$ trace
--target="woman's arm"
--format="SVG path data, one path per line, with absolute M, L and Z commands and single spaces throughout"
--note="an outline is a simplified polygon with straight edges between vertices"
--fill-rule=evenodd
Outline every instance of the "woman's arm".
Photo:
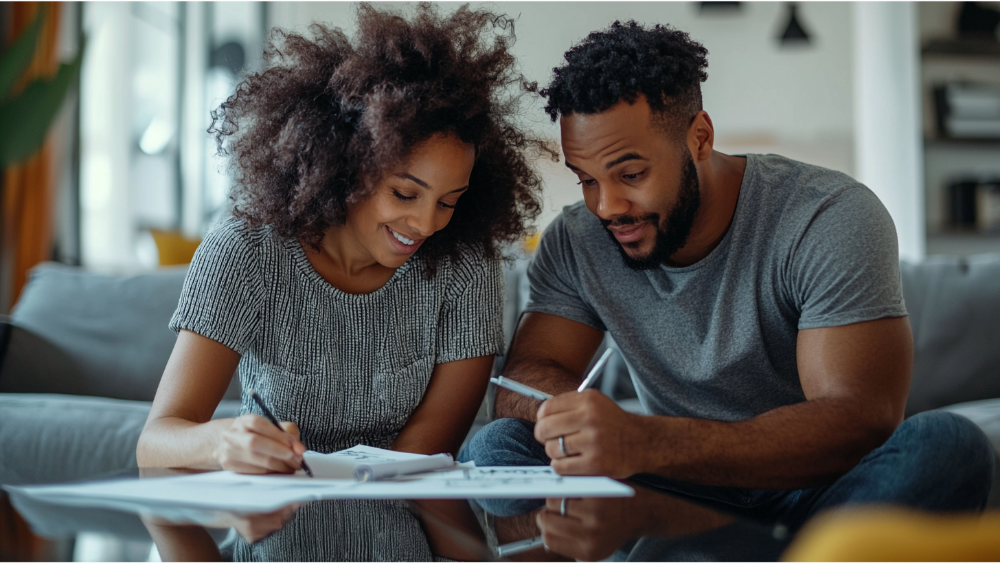
M 137 462 L 140 467 L 183 467 L 209 469 L 222 468 L 244 473 L 291 472 L 299 469 L 305 448 L 298 439 L 298 428 L 292 423 L 284 422 L 285 434 L 264 418 L 254 415 L 245 415 L 235 419 L 210 420 L 227 388 L 240 360 L 240 354 L 215 341 L 190 331 L 181 330 L 158 388 L 150 414 L 137 445 Z
M 488 355 L 436 365 L 423 399 L 393 443 L 391 449 L 424 454 L 450 453 L 455 457 L 468 432 L 485 395 L 488 384 L 494 356 Z

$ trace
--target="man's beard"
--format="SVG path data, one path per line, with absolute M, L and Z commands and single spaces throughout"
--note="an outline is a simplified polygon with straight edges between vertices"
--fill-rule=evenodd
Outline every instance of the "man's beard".
M 692 229 L 700 204 L 700 185 L 693 159 L 689 152 L 682 173 L 678 198 L 671 210 L 665 225 L 661 226 L 659 214 L 653 213 L 640 217 L 625 216 L 611 221 L 600 219 L 605 231 L 620 251 L 623 262 L 630 269 L 637 271 L 654 269 L 667 262 L 670 257 L 685 245 Z M 646 256 L 634 257 L 629 255 L 607 227 L 613 224 L 619 226 L 638 224 L 649 221 L 656 227 L 656 237 L 653 249 Z

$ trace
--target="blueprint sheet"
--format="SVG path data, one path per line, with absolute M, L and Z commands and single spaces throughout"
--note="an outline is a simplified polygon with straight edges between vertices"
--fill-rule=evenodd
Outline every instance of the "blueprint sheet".
M 270 511 L 294 502 L 333 499 L 394 499 L 627 497 L 635 493 L 630 487 L 605 477 L 582 477 L 560 476 L 547 466 L 532 467 L 484 467 L 462 468 L 399 478 L 385 481 L 357 482 L 352 479 L 315 479 L 299 476 L 269 475 L 263 476 L 245 475 L 224 471 L 162 478 L 114 480 L 79 484 L 7 487 L 40 500 L 62 504 L 131 507 L 146 505 L 166 505 L 249 512 Z

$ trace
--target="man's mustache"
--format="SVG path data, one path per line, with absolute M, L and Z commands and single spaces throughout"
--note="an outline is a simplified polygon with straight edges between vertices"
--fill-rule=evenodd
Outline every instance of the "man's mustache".
M 599 219 L 601 223 L 605 228 L 612 227 L 620 227 L 650 222 L 655 225 L 659 225 L 659 214 L 655 213 L 651 213 L 649 214 L 637 217 L 633 216 L 625 216 L 610 220 Z

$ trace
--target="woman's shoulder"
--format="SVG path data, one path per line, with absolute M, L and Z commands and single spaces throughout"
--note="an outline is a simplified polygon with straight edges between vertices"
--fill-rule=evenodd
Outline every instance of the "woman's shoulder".
M 471 286 L 495 285 L 502 282 L 503 272 L 503 259 L 499 257 L 494 258 L 489 256 L 481 246 L 473 244 L 461 244 L 453 255 L 442 258 L 438 263 L 433 276 L 428 277 L 423 269 L 427 266 L 421 261 L 422 265 L 420 277 L 430 283 L 447 287 L 446 294 L 453 297 L 464 292 Z
M 221 221 L 211 228 L 204 238 L 202 246 L 217 251 L 240 251 L 254 254 L 272 251 L 279 247 L 283 246 L 277 235 L 268 224 L 255 225 L 247 219 L 233 216 Z

